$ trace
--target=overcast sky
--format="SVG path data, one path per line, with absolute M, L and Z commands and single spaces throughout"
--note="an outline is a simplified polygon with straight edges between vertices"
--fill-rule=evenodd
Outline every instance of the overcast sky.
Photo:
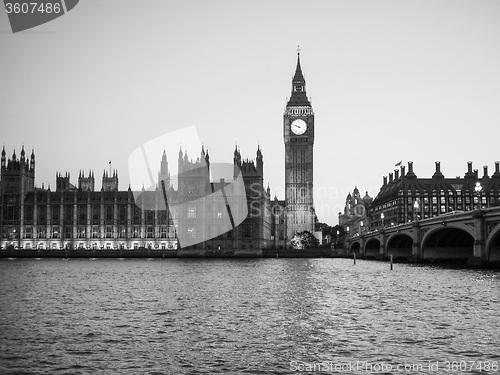
M 264 181 L 279 198 L 284 199 L 284 170 L 283 113 L 295 70 L 297 45 L 301 47 L 301 63 L 315 114 L 314 174 L 315 204 L 320 221 L 336 225 L 338 212 L 343 210 L 346 194 L 356 186 L 374 197 L 380 189 L 383 176 L 394 170 L 395 163 L 413 161 L 416 175 L 429 178 L 434 173 L 434 161 L 441 161 L 441 169 L 447 178 L 465 174 L 469 159 L 482 174 L 482 165 L 488 165 L 491 175 L 499 155 L 500 115 L 500 1 L 404 1 L 280 1 L 223 1 L 83 0 L 67 15 L 33 29 L 12 35 L 6 13 L 0 11 L 0 139 L 10 157 L 15 147 L 18 157 L 22 144 L 27 149 L 36 148 L 36 184 L 55 187 L 55 173 L 70 172 L 72 183 L 76 184 L 79 170 L 94 170 L 99 190 L 103 171 L 111 165 L 118 170 L 121 190 L 129 188 L 128 158 L 134 149 L 151 140 L 187 126 L 195 126 L 201 142 L 209 149 L 212 162 L 231 162 L 236 142 L 244 158 L 254 158 L 259 143 L 264 155 Z M 177 149 L 168 151 L 171 168 L 175 171 Z

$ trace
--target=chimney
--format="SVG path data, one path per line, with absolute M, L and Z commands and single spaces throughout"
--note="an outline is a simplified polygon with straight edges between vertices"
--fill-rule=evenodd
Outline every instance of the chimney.
M 473 172 L 477 180 L 478 176 L 478 170 L 476 169 L 474 169 Z
M 408 171 L 409 175 L 411 173 L 413 173 L 413 163 L 414 162 L 410 161 L 408 163 Z
M 395 177 L 395 179 L 396 181 L 399 177 L 399 170 L 395 169 L 394 173 Z
M 488 173 L 488 166 L 483 166 L 483 178 L 489 178 Z
M 437 161 L 435 163 L 435 172 L 433 176 L 431 177 L 436 178 L 440 178 L 444 177 L 440 170 L 440 163 L 441 162 Z
M 384 176 L 383 179 L 383 186 L 387 185 L 387 176 Z
M 495 171 L 494 176 L 500 176 L 500 161 L 496 161 L 495 164 Z
M 401 177 L 404 177 L 405 175 L 405 166 L 401 166 Z
M 389 173 L 389 183 L 392 183 L 393 181 L 393 173 Z
M 472 161 L 468 161 L 468 169 L 466 175 L 465 173 L 465 178 L 477 178 L 477 170 L 473 171 L 472 166 Z

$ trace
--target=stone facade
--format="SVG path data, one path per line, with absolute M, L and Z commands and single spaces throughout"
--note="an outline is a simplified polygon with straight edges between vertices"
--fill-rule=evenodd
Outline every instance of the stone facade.
M 346 198 L 346 202 L 344 210 L 344 213 L 339 213 L 339 223 L 343 228 L 345 234 L 349 236 L 361 235 L 364 232 L 370 227 L 370 219 L 369 212 L 373 198 L 370 197 L 367 191 L 364 197 L 361 196 L 357 187 L 355 187 L 352 194 L 350 192 Z
M 313 170 L 314 114 L 310 100 L 306 97 L 305 80 L 301 69 L 299 53 L 295 74 L 292 80 L 292 93 L 283 115 L 283 126 L 285 149 L 285 200 L 270 200 L 270 189 L 264 187 L 263 157 L 262 150 L 258 146 L 255 160 L 243 160 L 239 150 L 235 148 L 233 160 L 233 177 L 210 180 L 215 168 L 203 147 L 193 161 L 181 148 L 178 157 L 177 190 L 173 190 L 166 152 L 161 157 L 157 184 L 141 191 L 119 190 L 119 180 L 117 171 L 103 171 L 101 190 L 97 191 L 93 171 L 79 173 L 77 185 L 72 185 L 69 174 L 56 173 L 56 190 L 35 187 L 35 156 L 33 151 L 28 161 L 23 147 L 19 160 L 15 153 L 8 161 L 3 148 L 1 159 L 0 194 L 0 247 L 68 249 L 73 248 L 98 249 L 175 249 L 179 247 L 196 250 L 287 248 L 295 233 L 307 230 L 314 233 L 317 220 L 313 202 Z M 242 181 L 242 194 L 228 197 L 228 193 L 237 181 Z
M 377 196 L 372 203 L 370 211 L 370 229 L 374 230 L 384 227 L 406 223 L 421 219 L 435 217 L 453 212 L 469 211 L 481 208 L 500 206 L 500 164 L 497 160 L 495 164 L 495 171 L 492 176 L 488 176 L 488 168 L 483 166 L 483 177 L 479 176 L 478 170 L 473 170 L 472 162 L 468 162 L 468 169 L 464 177 L 446 178 L 441 172 L 440 162 L 436 162 L 435 172 L 431 178 L 420 178 L 413 172 L 413 163 L 408 161 L 408 173 L 404 165 L 389 174 L 389 179 L 383 177 L 383 184 Z
M 306 230 L 312 233 L 315 231 L 316 217 L 313 200 L 313 165 L 314 127 L 314 114 L 311 103 L 306 94 L 306 83 L 300 66 L 300 54 L 298 54 L 295 74 L 292 80 L 292 92 L 283 115 L 283 129 L 285 148 L 285 177 L 286 229 L 286 237 L 289 242 L 296 233 Z
M 228 187 L 232 181 L 209 181 L 210 167 L 209 155 L 202 149 L 200 156 L 193 162 L 186 153 L 179 152 L 178 167 L 178 190 L 172 188 L 165 153 L 162 157 L 157 186 L 152 190 L 134 192 L 129 189 L 123 192 L 118 189 L 118 172 L 103 173 L 101 191 L 95 191 L 94 173 L 90 171 L 87 178 L 80 172 L 78 188 L 71 184 L 69 174 L 56 174 L 56 191 L 34 187 L 34 152 L 31 163 L 25 159 L 24 149 L 19 160 L 14 154 L 8 161 L 3 150 L 0 183 L 0 246 L 30 249 L 61 249 L 68 248 L 103 249 L 177 249 L 180 243 L 194 243 L 186 247 L 197 249 L 257 249 L 271 246 L 271 211 L 268 190 L 263 187 L 263 155 L 259 147 L 255 162 L 250 160 L 242 161 L 239 151 L 235 151 L 235 170 L 242 175 L 246 196 L 241 197 L 248 210 L 248 214 L 241 224 L 225 230 L 224 223 L 229 223 L 228 212 L 225 202 L 218 202 L 213 193 Z M 233 211 L 231 215 L 235 217 L 239 214 Z

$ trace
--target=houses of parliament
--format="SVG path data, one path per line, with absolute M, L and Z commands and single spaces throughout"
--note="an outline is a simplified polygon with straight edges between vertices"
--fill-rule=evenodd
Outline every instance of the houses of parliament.
M 77 183 L 73 184 L 68 173 L 56 173 L 55 190 L 35 187 L 36 160 L 34 150 L 28 157 L 23 147 L 18 158 L 15 151 L 9 159 L 4 148 L 1 153 L 0 198 L 0 249 L 149 249 L 174 250 L 180 248 L 203 249 L 243 249 L 286 248 L 295 234 L 306 230 L 313 233 L 317 221 L 313 201 L 313 171 L 314 113 L 306 92 L 306 84 L 301 68 L 299 51 L 290 97 L 283 113 L 283 131 L 285 150 L 285 199 L 271 198 L 270 188 L 264 186 L 264 158 L 262 150 L 258 146 L 254 160 L 243 159 L 238 148 L 233 151 L 234 179 L 241 178 L 245 187 L 241 202 L 246 205 L 245 216 L 236 223 L 237 210 L 231 211 L 225 192 L 231 185 L 232 181 L 210 181 L 211 158 L 202 146 L 199 155 L 188 155 L 185 150 L 179 150 L 178 161 L 177 190 L 172 187 L 166 152 L 158 156 L 160 167 L 156 188 L 140 192 L 119 189 L 119 180 L 117 171 L 103 171 L 100 191 L 96 187 L 96 178 L 93 171 L 79 174 Z M 213 192 L 222 192 L 219 199 L 213 199 Z

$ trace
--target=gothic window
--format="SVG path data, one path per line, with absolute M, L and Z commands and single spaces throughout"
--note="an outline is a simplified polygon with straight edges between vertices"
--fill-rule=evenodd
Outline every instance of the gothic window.
M 114 206 L 112 205 L 106 205 L 105 208 L 105 216 L 106 222 L 110 223 L 113 222 L 114 216 Z
M 120 226 L 118 229 L 118 234 L 119 238 L 126 238 L 126 226 Z
M 146 211 L 145 212 L 145 219 L 146 223 L 151 224 L 155 223 L 154 222 L 154 211 L 152 210 L 148 210 Z
M 119 215 L 118 220 L 120 224 L 126 224 L 127 222 L 127 206 L 125 205 L 123 205 L 119 207 Z
M 50 237 L 53 238 L 59 238 L 59 227 L 57 226 L 53 226 L 49 229 L 51 229 L 51 233 Z
M 92 205 L 91 208 L 91 216 L 92 224 L 99 224 L 100 216 L 100 205 Z
M 32 206 L 25 206 L 25 210 L 24 217 L 25 223 L 30 223 L 33 221 L 34 211 L 34 207 Z
M 138 226 L 134 226 L 132 232 L 132 238 L 139 238 L 140 234 L 140 227 Z
M 250 226 L 245 226 L 243 229 L 243 237 L 246 238 L 251 238 L 252 234 L 252 227 Z
M 133 222 L 137 224 L 139 224 L 141 221 L 141 211 L 139 207 L 135 206 L 134 205 L 133 212 Z
M 37 217 L 38 224 L 46 224 L 47 214 L 47 207 L 45 206 L 39 206 L 38 209 L 38 219 Z
M 79 224 L 86 224 L 87 220 L 87 206 L 85 205 L 78 205 L 77 208 L 77 219 Z
M 86 238 L 86 227 L 84 226 L 78 226 L 77 229 L 77 237 L 80 238 Z
M 64 224 L 72 224 L 73 222 L 73 212 L 74 214 L 73 206 L 71 205 L 65 205 L 64 208 Z
M 108 238 L 113 238 L 113 227 L 111 226 L 106 226 L 106 230 L 105 237 Z
M 162 225 L 161 227 L 160 225 L 160 238 L 167 238 L 167 226 Z
M 167 211 L 165 210 L 161 210 L 163 211 L 159 211 L 159 222 L 162 224 L 166 224 L 167 222 Z

